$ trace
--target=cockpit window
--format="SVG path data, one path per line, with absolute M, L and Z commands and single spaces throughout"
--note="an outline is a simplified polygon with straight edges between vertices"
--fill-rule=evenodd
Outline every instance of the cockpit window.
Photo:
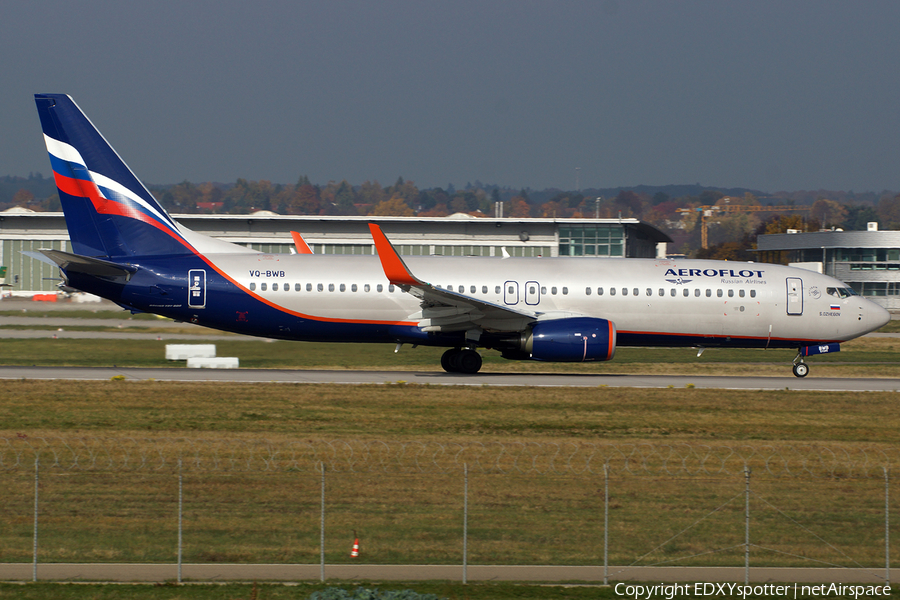
M 848 297 L 858 295 L 852 288 L 839 288 L 829 287 L 826 291 L 828 295 L 843 299 Z

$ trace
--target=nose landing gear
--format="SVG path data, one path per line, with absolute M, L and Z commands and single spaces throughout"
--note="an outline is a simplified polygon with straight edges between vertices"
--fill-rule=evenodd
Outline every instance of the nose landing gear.
M 809 367 L 803 360 L 802 349 L 793 360 L 793 364 L 792 371 L 795 376 L 800 378 L 808 376 L 809 371 Z

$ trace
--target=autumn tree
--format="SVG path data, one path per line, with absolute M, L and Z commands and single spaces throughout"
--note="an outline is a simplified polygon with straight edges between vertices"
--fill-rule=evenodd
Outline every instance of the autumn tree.
M 713 245 L 706 249 L 698 249 L 696 253 L 696 258 L 703 259 L 737 261 L 755 261 L 757 258 L 751 250 L 753 246 L 750 235 L 746 234 L 737 241 L 728 241 Z
M 513 197 L 510 201 L 510 207 L 508 217 L 513 218 L 531 218 L 531 207 L 525 198 L 520 195 Z
M 389 197 L 399 197 L 412 209 L 417 208 L 417 203 L 419 191 L 414 182 L 410 181 L 405 181 L 401 175 L 393 186 L 385 190 Z
M 377 180 L 373 182 L 367 180 L 361 185 L 357 191 L 357 196 L 360 203 L 367 205 L 374 206 L 388 199 L 389 196 Z
M 621 212 L 622 216 L 640 218 L 643 212 L 643 202 L 640 196 L 635 192 L 627 190 L 622 190 L 615 198 L 613 202 L 617 209 Z
M 12 202 L 14 206 L 19 206 L 24 207 L 29 204 L 33 202 L 35 197 L 33 193 L 25 189 L 20 189 L 13 195 Z
M 223 199 L 226 212 L 237 214 L 245 214 L 265 210 L 271 210 L 271 199 L 280 190 L 269 181 L 263 180 L 254 182 L 239 178 L 233 187 L 226 192 Z
M 877 210 L 881 228 L 895 230 L 900 228 L 900 194 L 892 197 L 887 196 L 882 198 L 879 202 Z
M 428 210 L 420 211 L 416 216 L 425 217 L 443 217 L 448 216 L 450 212 L 447 204 L 442 202 L 436 204 Z
M 391 198 L 380 203 L 375 206 L 370 214 L 376 216 L 414 216 L 414 212 L 400 196 L 392 196 Z
M 847 216 L 848 212 L 845 206 L 835 201 L 829 199 L 821 198 L 812 204 L 810 211 L 810 215 L 817 219 L 821 219 L 821 222 L 824 227 L 837 226 L 843 223 Z
M 551 200 L 541 205 L 539 209 L 542 218 L 564 218 L 567 208 L 559 201 Z

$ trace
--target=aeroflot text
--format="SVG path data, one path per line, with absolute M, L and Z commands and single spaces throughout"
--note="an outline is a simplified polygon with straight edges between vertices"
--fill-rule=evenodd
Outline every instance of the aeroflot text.
M 836 596 L 857 598 L 891 596 L 891 585 L 846 585 L 837 583 L 814 585 L 789 584 L 783 585 L 772 584 L 752 585 L 743 585 L 735 583 L 699 583 L 646 585 L 617 583 L 614 588 L 616 595 L 642 600 L 651 600 L 655 598 L 670 600 L 678 596 L 690 595 L 697 596 L 737 596 L 743 598 L 750 596 L 768 596 L 794 598 L 812 596 Z
M 753 277 L 762 278 L 765 270 L 742 270 L 736 271 L 732 269 L 670 269 L 665 272 L 665 276 L 688 277 L 717 277 L 748 278 Z

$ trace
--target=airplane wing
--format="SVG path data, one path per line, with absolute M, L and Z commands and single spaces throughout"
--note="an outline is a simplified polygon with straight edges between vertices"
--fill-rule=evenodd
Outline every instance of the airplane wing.
M 421 280 L 413 274 L 396 251 L 379 226 L 375 224 L 368 224 L 385 274 L 392 284 L 420 299 L 421 311 L 409 316 L 409 320 L 416 320 L 423 331 L 430 332 L 444 332 L 478 330 L 501 331 L 521 331 L 538 319 L 541 313 L 516 309 L 492 303 L 436 286 Z

